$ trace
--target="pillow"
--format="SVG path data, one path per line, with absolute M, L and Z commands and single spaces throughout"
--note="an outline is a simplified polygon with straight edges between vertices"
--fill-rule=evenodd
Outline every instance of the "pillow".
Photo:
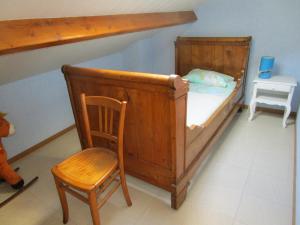
M 200 83 L 206 85 L 220 87 L 227 87 L 228 83 L 234 80 L 234 78 L 230 76 L 220 73 L 213 71 L 198 69 L 193 69 L 193 70 L 189 72 L 186 76 L 182 77 L 188 80 L 192 83 Z

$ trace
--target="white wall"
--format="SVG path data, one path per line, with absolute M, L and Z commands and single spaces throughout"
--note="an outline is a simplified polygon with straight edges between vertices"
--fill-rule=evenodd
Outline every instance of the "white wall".
M 300 0 L 253 0 L 249 1 L 243 0 L 206 0 L 196 11 L 199 20 L 192 25 L 186 25 L 173 28 L 165 29 L 151 38 L 140 42 L 139 45 L 151 46 L 153 58 L 149 63 L 153 65 L 152 72 L 168 74 L 174 72 L 174 43 L 177 35 L 186 36 L 253 36 L 249 65 L 247 86 L 246 93 L 246 103 L 249 103 L 252 90 L 252 81 L 256 75 L 260 57 L 264 55 L 271 55 L 276 57 L 276 63 L 274 73 L 291 75 L 295 77 L 300 81 L 299 59 L 300 59 L 300 31 L 299 27 L 300 15 Z M 300 89 L 298 86 L 293 101 L 293 111 L 296 111 L 300 98 Z
M 8 153 L 9 158 L 40 142 L 45 139 L 71 125 L 74 124 L 74 120 L 64 77 L 60 70 L 56 70 L 0 86 L 0 111 L 7 112 L 8 114 L 7 119 L 16 126 L 16 135 L 3 139 L 4 144 Z M 79 64 L 81 66 L 106 68 L 123 69 L 123 59 L 121 54 L 116 54 Z

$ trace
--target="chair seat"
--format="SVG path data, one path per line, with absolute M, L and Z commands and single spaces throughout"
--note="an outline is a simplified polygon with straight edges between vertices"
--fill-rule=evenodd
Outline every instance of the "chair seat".
M 75 154 L 52 168 L 52 173 L 56 175 L 60 179 L 66 183 L 74 186 L 78 187 L 83 190 L 91 190 L 105 181 L 106 178 L 111 175 L 113 171 L 117 168 L 118 163 L 117 159 L 117 155 L 113 152 L 107 149 L 103 148 L 89 148 Z

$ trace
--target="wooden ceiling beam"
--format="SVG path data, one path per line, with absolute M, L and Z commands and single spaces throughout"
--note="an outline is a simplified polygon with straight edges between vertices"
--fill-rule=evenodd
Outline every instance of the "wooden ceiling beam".
M 46 18 L 34 19 L 16 20 L 0 21 L 0 55 L 47 47 L 88 40 L 110 36 L 159 28 L 177 25 L 181 24 L 190 23 L 198 19 L 193 11 L 184 11 L 182 12 L 150 13 L 136 14 L 111 15 L 105 16 L 76 17 L 56 18 Z

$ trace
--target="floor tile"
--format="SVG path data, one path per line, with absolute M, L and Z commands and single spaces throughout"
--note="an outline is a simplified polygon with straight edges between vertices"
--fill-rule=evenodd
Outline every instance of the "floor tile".
M 240 221 L 242 223 L 252 225 L 287 225 L 291 224 L 292 220 L 292 212 L 291 208 L 254 196 L 250 195 L 244 195 L 241 202 L 239 210 L 237 214 L 237 221 Z
M 242 194 L 242 189 L 238 189 L 228 188 L 221 186 L 197 184 L 190 190 L 188 197 L 186 201 L 194 207 L 197 208 L 197 207 L 204 208 L 217 211 L 232 217 L 234 217 L 237 211 Z
M 203 184 L 218 186 L 219 186 L 241 190 L 244 186 L 248 175 L 248 170 L 237 166 L 224 163 L 216 163 L 212 160 L 214 160 L 213 155 L 211 159 L 211 160 L 207 162 L 207 164 L 203 169 L 203 170 L 199 176 L 198 181 L 196 182 Z
M 269 174 L 266 174 L 259 170 L 255 169 L 251 171 L 246 184 L 245 189 L 245 194 L 247 195 L 251 195 L 277 203 L 284 205 L 287 205 L 288 207 L 292 207 L 292 196 L 293 198 L 292 189 L 292 182 L 287 179 L 279 179 Z

